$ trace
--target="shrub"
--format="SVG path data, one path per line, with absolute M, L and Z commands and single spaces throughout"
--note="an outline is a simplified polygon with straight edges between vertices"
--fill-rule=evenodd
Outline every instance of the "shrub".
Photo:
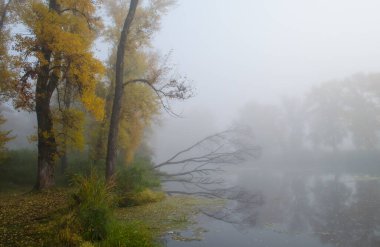
M 92 246 L 91 243 L 96 243 L 95 246 L 116 247 L 122 247 L 126 246 L 131 247 L 149 247 L 154 246 L 154 239 L 152 233 L 145 226 L 140 223 L 127 223 L 116 220 L 113 213 L 115 206 L 115 197 L 112 191 L 112 186 L 107 185 L 104 178 L 92 169 L 88 176 L 77 175 L 74 179 L 74 183 L 76 190 L 72 196 L 73 200 L 72 209 L 65 220 L 66 226 L 60 233 L 60 242 L 66 246 Z
M 143 157 L 136 157 L 132 164 L 130 164 L 127 166 L 119 166 L 117 174 L 117 185 L 118 189 L 124 192 L 140 192 L 147 188 L 155 188 L 160 187 L 160 180 L 157 172 L 153 169 L 153 165 L 151 161 L 147 158 Z
M 106 183 L 104 178 L 95 171 L 93 169 L 88 176 L 83 176 L 79 175 L 74 177 L 74 183 L 77 188 L 73 196 L 73 202 L 74 214 L 78 224 L 80 233 L 85 240 L 94 241 L 102 240 L 106 238 L 109 225 L 112 220 L 113 216 L 112 214 L 114 205 L 114 197 L 111 191 L 111 187 Z
M 133 163 L 127 166 L 120 166 L 118 167 L 116 183 L 119 197 L 119 206 L 127 206 L 140 205 L 145 203 L 154 202 L 158 201 L 164 198 L 164 194 L 160 192 L 156 192 L 152 190 L 160 187 L 160 179 L 158 173 L 153 169 L 153 165 L 149 158 L 141 157 L 137 157 L 133 162 Z

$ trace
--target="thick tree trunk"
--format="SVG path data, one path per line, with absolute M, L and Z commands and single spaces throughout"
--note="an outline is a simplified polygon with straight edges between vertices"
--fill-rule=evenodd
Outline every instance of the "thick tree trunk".
M 37 80 L 35 100 L 36 104 L 35 107 L 37 118 L 38 142 L 38 157 L 37 180 L 35 185 L 35 189 L 40 190 L 48 189 L 54 185 L 54 171 L 57 152 L 57 147 L 53 129 L 53 121 L 50 106 L 51 98 L 59 78 L 54 73 L 50 73 L 50 67 L 49 63 L 41 67 Z M 42 52 L 46 61 L 51 61 L 52 52 L 47 47 L 43 47 Z M 49 9 L 52 11 L 58 11 L 59 7 L 56 0 L 49 0 Z
M 125 20 L 121 34 L 117 50 L 117 56 L 115 70 L 115 91 L 112 109 L 109 132 L 108 137 L 107 154 L 106 159 L 106 177 L 107 181 L 111 180 L 115 172 L 115 166 L 117 147 L 117 138 L 118 134 L 122 100 L 123 94 L 123 85 L 124 65 L 125 49 L 127 41 L 128 33 L 134 17 L 138 3 L 138 0 L 131 0 L 129 9 L 128 14 Z
M 53 127 L 52 114 L 50 108 L 50 101 L 53 90 L 48 87 L 47 84 L 48 80 L 46 75 L 40 74 L 37 82 L 36 91 L 36 109 L 38 129 L 38 162 L 37 181 L 35 187 L 37 190 L 41 190 L 46 189 L 54 185 L 54 172 L 55 160 L 57 152 L 56 142 L 53 131 Z

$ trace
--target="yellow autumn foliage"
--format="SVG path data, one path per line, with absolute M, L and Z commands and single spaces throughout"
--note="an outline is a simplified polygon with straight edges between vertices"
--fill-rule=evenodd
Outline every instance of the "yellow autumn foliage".
M 123 102 L 119 126 L 118 147 L 121 155 L 128 164 L 133 158 L 134 154 L 141 144 L 146 130 L 150 126 L 154 116 L 158 114 L 160 109 L 160 102 L 155 93 L 147 85 L 141 84 L 128 84 L 124 89 Z M 145 78 L 152 69 L 152 62 L 155 58 L 155 54 L 151 53 L 151 39 L 154 33 L 158 30 L 161 16 L 174 1 L 170 0 L 151 0 L 137 9 L 135 17 L 128 36 L 128 41 L 126 45 L 126 55 L 124 63 L 124 82 L 134 79 L 138 79 Z M 116 59 L 116 49 L 120 35 L 121 30 L 128 10 L 128 0 L 103 0 L 105 8 L 111 20 L 105 32 L 105 36 L 112 45 L 113 49 L 108 61 L 107 75 L 108 79 L 108 94 L 105 108 L 108 114 L 112 108 L 112 97 L 114 76 L 115 72 L 113 66 Z M 107 115 L 101 125 L 92 125 L 93 132 L 89 134 L 92 141 L 90 147 L 91 156 L 96 160 L 105 158 L 105 154 L 107 135 L 107 131 L 109 128 L 109 115 Z
M 56 110 L 53 115 L 54 116 L 53 121 L 54 119 L 55 133 L 56 141 L 59 147 L 64 148 L 69 147 L 76 150 L 83 150 L 85 145 L 84 128 L 85 114 L 81 111 L 77 109 L 71 108 L 72 109 L 67 109 L 59 111 L 60 110 Z M 67 150 L 58 150 L 64 152 Z
M 132 25 L 129 31 L 128 41 L 126 45 L 126 55 L 124 63 L 124 81 L 145 78 L 152 69 L 151 61 L 156 56 L 151 51 L 151 40 L 154 33 L 159 29 L 161 16 L 166 12 L 168 7 L 175 2 L 171 0 L 150 0 L 136 9 L 136 14 Z M 160 107 L 160 102 L 155 93 L 147 85 L 141 84 L 131 84 L 124 87 L 124 92 L 122 109 L 119 127 L 118 146 L 121 154 L 127 163 L 133 159 L 133 156 L 143 140 L 145 130 L 150 127 L 153 117 L 159 113 Z M 106 9 L 112 21 L 105 32 L 107 38 L 112 44 L 114 48 L 109 60 L 112 65 L 116 59 L 116 49 L 121 30 L 128 10 L 128 0 L 120 0 L 116 1 L 110 0 L 104 0 Z M 113 87 L 112 83 L 114 74 L 114 68 L 110 65 L 107 73 L 111 82 L 110 87 L 111 93 Z M 107 109 L 110 109 L 111 102 L 107 102 L 108 104 Z
M 18 13 L 20 22 L 27 28 L 29 34 L 15 35 L 15 53 L 12 57 L 13 66 L 21 76 L 28 75 L 26 80 L 18 79 L 19 83 L 18 88 L 22 87 L 23 91 L 18 90 L 18 101 L 17 106 L 34 109 L 35 89 L 39 77 L 47 76 L 42 72 L 48 65 L 50 78 L 56 78 L 56 83 L 52 85 L 55 89 L 53 97 L 58 99 L 58 105 L 52 104 L 53 131 L 45 135 L 54 137 L 58 148 L 58 154 L 65 154 L 68 148 L 82 150 L 85 145 L 85 114 L 82 110 L 88 110 L 97 121 L 104 119 L 104 99 L 96 94 L 97 86 L 105 74 L 105 69 L 102 63 L 93 56 L 92 45 L 96 37 L 96 30 L 102 28 L 102 24 L 96 14 L 98 1 L 88 0 L 56 0 L 57 6 L 54 10 L 49 8 L 48 2 L 41 0 L 30 0 L 25 3 Z M 67 106 L 61 101 L 67 99 L 66 94 L 72 103 Z M 43 85 L 49 91 L 50 85 Z M 52 79 L 46 82 L 51 85 Z
M 150 126 L 152 119 L 159 111 L 159 104 L 154 94 L 146 85 L 136 84 L 128 85 L 128 88 L 125 92 L 119 133 L 119 147 L 123 152 L 124 158 L 128 163 L 132 161 L 135 152 L 141 143 L 146 128 Z
M 14 138 L 10 136 L 10 132 L 12 131 L 8 131 L 0 130 L 0 161 L 6 157 L 6 146 L 7 142 L 8 142 Z M 0 126 L 4 124 L 6 120 L 5 119 L 1 114 L 0 116 Z
M 24 9 L 20 14 L 22 21 L 27 27 L 32 36 L 17 36 L 16 47 L 16 51 L 19 52 L 18 60 L 14 63 L 20 66 L 20 69 L 26 71 L 38 71 L 39 67 L 49 64 L 52 74 L 59 78 L 59 84 L 64 84 L 68 77 L 74 86 L 84 107 L 94 115 L 98 119 L 102 119 L 104 114 L 103 107 L 104 102 L 95 92 L 97 84 L 105 73 L 105 69 L 101 62 L 94 57 L 91 50 L 91 46 L 95 37 L 94 28 L 101 27 L 99 22 L 94 16 L 96 9 L 92 0 L 59 0 L 58 2 L 62 11 L 59 13 L 50 10 L 44 1 L 33 0 L 29 2 L 29 7 Z M 45 49 L 51 50 L 55 59 L 48 61 L 44 54 Z M 32 58 L 37 59 L 38 63 L 32 62 L 21 62 Z

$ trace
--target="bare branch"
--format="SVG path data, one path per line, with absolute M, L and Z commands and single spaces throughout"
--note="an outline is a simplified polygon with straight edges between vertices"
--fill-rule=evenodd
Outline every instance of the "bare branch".
M 97 21 L 97 18 L 92 18 L 88 15 L 82 11 L 75 8 L 66 8 L 59 11 L 59 14 L 62 14 L 66 12 L 72 12 L 73 14 L 77 14 L 83 17 L 86 21 L 89 29 L 93 31 L 97 30 L 96 29 L 93 23 Z
M 173 169 L 157 172 L 162 178 L 161 182 L 168 183 L 168 188 L 175 188 L 175 190 L 169 189 L 165 192 L 171 195 L 178 194 L 199 196 L 209 198 L 222 199 L 226 204 L 209 211 L 201 211 L 201 213 L 213 218 L 227 222 L 239 224 L 244 223 L 253 224 L 256 218 L 254 214 L 250 214 L 247 218 L 240 214 L 247 208 L 253 208 L 263 203 L 263 199 L 259 193 L 252 193 L 240 187 L 226 187 L 226 182 L 224 178 L 216 176 L 219 174 L 225 172 L 228 167 L 237 165 L 249 159 L 258 157 L 261 148 L 252 144 L 251 135 L 238 128 L 233 128 L 208 136 L 180 151 L 164 162 L 160 163 L 154 167 L 155 170 L 169 166 Z
M 181 100 L 185 100 L 193 96 L 192 91 L 188 85 L 186 85 L 184 81 L 180 82 L 179 80 L 172 79 L 167 82 L 160 87 L 157 87 L 159 80 L 160 76 L 156 75 L 151 79 L 142 79 L 144 78 L 137 79 L 133 79 L 128 81 L 123 84 L 123 88 L 130 84 L 137 83 L 142 83 L 146 85 L 152 89 L 155 93 L 160 102 L 162 107 L 167 113 L 176 117 L 180 116 L 174 112 L 170 107 L 168 100 L 172 100 L 174 99 Z M 161 72 L 157 72 L 158 74 L 163 73 Z
M 236 143 L 233 143 L 233 140 L 229 139 L 228 135 L 232 135 L 237 134 L 237 130 L 230 129 L 206 137 L 185 149 L 180 151 L 167 160 L 158 164 L 154 168 L 159 168 L 165 166 L 171 165 L 175 165 L 187 163 L 203 163 L 207 162 L 210 164 L 214 163 L 221 164 L 234 164 L 243 162 L 248 156 L 254 158 L 258 156 L 260 152 L 260 146 L 252 146 L 240 145 L 241 147 L 237 146 Z M 177 159 L 187 154 L 196 148 L 200 147 L 207 143 L 209 146 L 216 143 L 215 148 L 211 151 L 205 154 L 194 156 L 187 158 Z M 224 151 L 220 150 L 224 148 Z

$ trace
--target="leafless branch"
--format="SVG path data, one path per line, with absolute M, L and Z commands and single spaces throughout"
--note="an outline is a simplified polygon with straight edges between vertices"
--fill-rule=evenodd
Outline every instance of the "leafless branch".
M 156 165 L 154 168 L 158 168 L 171 165 L 175 165 L 192 163 L 213 164 L 236 164 L 244 162 L 248 158 L 255 158 L 259 156 L 260 152 L 260 146 L 239 142 L 236 136 L 237 134 L 244 135 L 244 138 L 251 138 L 247 134 L 239 133 L 239 129 L 230 129 L 206 137 L 172 156 L 167 160 Z M 187 156 L 196 149 L 205 148 L 207 145 L 208 152 L 189 157 Z
M 166 112 L 171 115 L 178 117 L 179 115 L 172 110 L 170 106 L 169 101 L 174 99 L 179 100 L 185 100 L 193 96 L 191 88 L 187 85 L 185 81 L 179 81 L 173 79 L 163 85 L 158 87 L 155 79 L 150 80 L 140 78 L 142 79 L 133 79 L 128 81 L 124 83 L 124 87 L 130 84 L 137 83 L 142 83 L 147 86 L 151 88 L 156 95 L 161 105 Z
M 235 166 L 253 158 L 257 158 L 260 153 L 260 147 L 252 143 L 252 137 L 247 129 L 240 128 L 233 128 L 207 136 L 175 154 L 165 161 L 158 164 L 153 168 L 159 170 L 158 174 L 162 177 L 162 182 L 166 183 L 168 189 L 166 192 L 170 195 L 178 194 L 199 196 L 209 198 L 221 199 L 226 202 L 224 206 L 218 207 L 218 210 L 200 211 L 209 217 L 231 223 L 255 222 L 255 218 L 251 213 L 250 217 L 237 217 L 236 210 L 244 211 L 244 208 L 254 208 L 262 203 L 263 199 L 259 193 L 252 193 L 240 187 L 228 187 L 225 178 L 219 176 L 229 168 Z
M 73 12 L 71 13 L 76 14 L 82 16 L 86 21 L 89 29 L 93 31 L 97 30 L 96 29 L 94 25 L 93 26 L 94 21 L 97 21 L 97 18 L 92 18 L 87 15 L 87 14 L 80 10 L 75 8 L 67 8 L 60 10 L 59 13 L 62 14 L 66 12 Z
M 171 107 L 170 101 L 175 100 L 180 100 L 182 101 L 190 98 L 194 96 L 194 91 L 189 80 L 185 77 L 180 76 L 173 73 L 173 66 L 168 65 L 170 53 L 158 62 L 157 56 L 151 56 L 149 63 L 150 68 L 145 74 L 142 78 L 137 78 L 126 81 L 123 85 L 124 88 L 131 84 L 137 83 L 141 83 L 151 88 L 151 89 L 156 95 L 163 109 L 170 115 L 177 117 L 179 117 L 179 114 L 175 113 Z

